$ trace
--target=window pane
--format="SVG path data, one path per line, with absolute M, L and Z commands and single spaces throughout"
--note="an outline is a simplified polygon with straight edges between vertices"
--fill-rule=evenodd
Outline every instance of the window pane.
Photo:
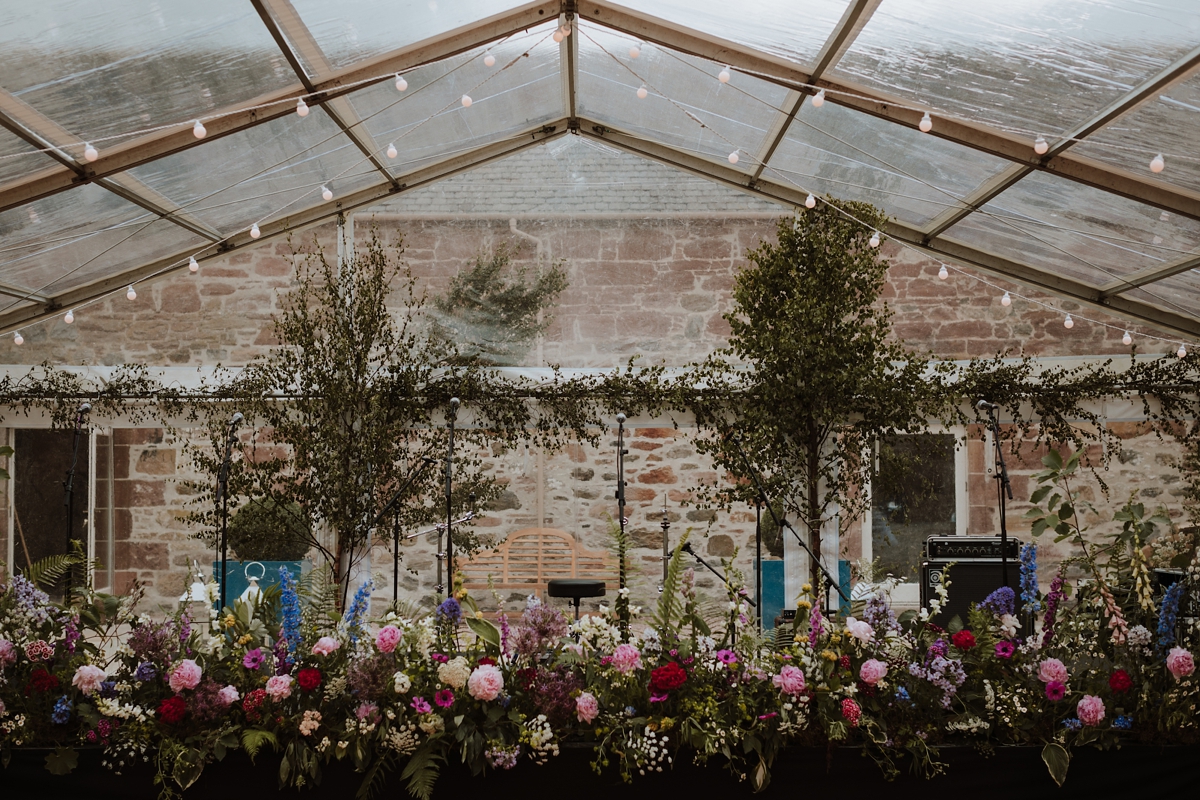
M 919 434 L 883 439 L 879 445 L 878 472 L 872 479 L 872 557 L 879 564 L 878 576 L 890 574 L 909 582 L 917 581 L 923 543 L 930 536 L 955 535 L 956 529 L 955 466 L 955 437 L 950 434 Z
M 75 433 L 69 430 L 17 429 L 14 436 L 13 477 L 13 506 L 15 537 L 13 550 L 15 566 L 23 570 L 45 558 L 70 552 L 68 541 L 64 481 L 71 464 Z M 85 431 L 80 437 L 80 450 L 74 471 L 71 528 L 73 538 L 86 541 L 88 494 L 89 437 Z M 61 595 L 66 585 L 65 580 L 55 585 L 51 593 Z

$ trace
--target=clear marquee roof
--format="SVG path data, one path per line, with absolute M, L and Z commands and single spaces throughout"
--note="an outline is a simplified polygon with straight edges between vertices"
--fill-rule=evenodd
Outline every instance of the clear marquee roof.
M 1200 7 L 1196 0 L 705 0 L 608 0 L 516 3 L 498 0 L 44 0 L 0 5 L 0 331 L 6 331 L 163 275 L 358 208 L 376 208 L 442 180 L 570 134 L 735 188 L 783 209 L 802 208 L 808 194 L 875 203 L 892 218 L 885 235 L 941 258 L 1002 276 L 1192 339 L 1200 339 Z

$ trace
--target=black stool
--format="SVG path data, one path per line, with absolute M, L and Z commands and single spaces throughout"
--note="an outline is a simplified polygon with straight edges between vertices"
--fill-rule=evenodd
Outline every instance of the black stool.
M 579 620 L 580 600 L 585 597 L 602 597 L 606 593 L 604 580 L 573 578 L 575 579 L 552 579 L 547 582 L 547 594 L 551 597 L 571 598 L 574 604 L 575 620 Z

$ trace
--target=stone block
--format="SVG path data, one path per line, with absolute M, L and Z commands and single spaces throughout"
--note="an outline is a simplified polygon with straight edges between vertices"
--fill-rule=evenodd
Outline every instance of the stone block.
M 165 484 L 161 481 L 125 480 L 117 480 L 113 482 L 114 494 L 114 508 L 125 509 L 140 507 L 161 506 L 165 504 L 164 494 Z
M 176 449 L 146 449 L 140 454 L 136 467 L 138 473 L 146 475 L 167 475 L 174 474 L 176 470 Z
M 642 473 L 637 476 L 637 482 L 647 484 L 673 484 L 677 482 L 677 478 L 674 472 L 670 466 L 663 466 Z

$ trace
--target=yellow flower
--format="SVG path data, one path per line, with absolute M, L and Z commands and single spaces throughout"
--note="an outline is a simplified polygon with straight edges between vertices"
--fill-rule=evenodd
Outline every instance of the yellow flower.
M 227 614 L 223 621 L 224 627 L 229 628 L 236 626 L 236 617 L 232 614 Z
M 827 660 L 832 662 L 837 661 L 838 657 L 833 651 L 827 649 L 821 652 L 821 657 Z
M 812 608 L 812 603 L 806 600 L 800 600 L 797 604 L 798 608 L 802 608 L 807 610 Z
M 252 640 L 252 636 L 248 634 L 243 634 L 237 641 L 237 645 L 244 645 L 248 643 Z
M 801 588 L 802 592 L 806 593 L 810 593 L 812 590 L 812 586 L 808 583 L 804 583 Z

